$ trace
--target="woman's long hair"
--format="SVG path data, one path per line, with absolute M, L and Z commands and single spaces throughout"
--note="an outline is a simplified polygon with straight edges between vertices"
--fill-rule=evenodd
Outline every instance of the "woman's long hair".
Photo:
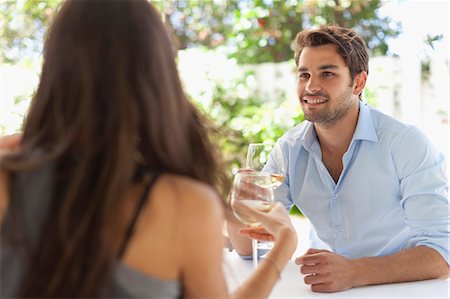
M 100 296 L 100 289 L 108 280 L 129 220 L 123 212 L 125 193 L 135 181 L 136 174 L 141 167 L 188 176 L 204 182 L 218 189 L 226 180 L 218 164 L 217 150 L 208 139 L 208 130 L 201 116 L 184 95 L 178 75 L 172 47 L 159 14 L 146 0 L 120 1 L 86 0 L 65 0 L 48 33 L 44 51 L 44 61 L 40 83 L 25 121 L 21 151 L 2 159 L 2 167 L 10 174 L 12 186 L 16 175 L 49 164 L 53 165 L 54 172 L 50 203 L 36 242 L 32 247 L 18 296 L 23 297 L 89 297 Z M 7 213 L 21 216 L 23 212 L 11 196 Z

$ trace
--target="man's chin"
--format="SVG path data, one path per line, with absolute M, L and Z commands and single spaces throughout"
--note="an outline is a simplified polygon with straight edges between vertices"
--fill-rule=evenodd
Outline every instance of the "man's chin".
M 310 113 L 305 113 L 304 111 L 304 116 L 305 120 L 312 122 L 316 122 L 317 121 L 321 119 L 317 117 L 317 116 L 309 114 Z
M 304 114 L 305 120 L 309 121 L 309 122 L 313 123 L 322 127 L 330 127 L 334 125 L 336 123 L 332 121 L 331 121 L 327 118 L 322 116 L 314 115 L 316 116 L 308 115 Z

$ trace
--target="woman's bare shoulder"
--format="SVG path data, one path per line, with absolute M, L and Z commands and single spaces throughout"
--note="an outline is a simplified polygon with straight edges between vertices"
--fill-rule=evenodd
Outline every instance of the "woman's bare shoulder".
M 180 277 L 182 277 L 186 297 L 215 298 L 223 298 L 227 297 L 227 292 L 222 270 L 223 237 L 222 232 L 224 221 L 224 212 L 222 199 L 211 187 L 194 179 L 178 176 L 169 175 L 162 178 L 160 183 L 166 188 L 173 188 L 176 199 L 180 206 L 180 243 L 176 246 L 177 250 L 176 256 L 178 261 Z
M 197 180 L 191 178 L 175 175 L 163 175 L 155 188 L 156 193 L 153 195 L 160 196 L 158 200 L 162 200 L 175 211 L 182 225 L 181 229 L 184 241 L 189 242 L 193 239 L 200 238 L 211 238 L 211 236 L 217 234 L 221 237 L 221 229 L 224 219 L 224 214 L 223 201 L 215 190 L 208 185 Z
M 169 174 L 164 174 L 160 178 L 155 190 L 176 198 L 178 203 L 188 208 L 193 207 L 197 210 L 210 209 L 221 211 L 223 202 L 218 193 L 210 186 L 198 180 L 184 176 Z

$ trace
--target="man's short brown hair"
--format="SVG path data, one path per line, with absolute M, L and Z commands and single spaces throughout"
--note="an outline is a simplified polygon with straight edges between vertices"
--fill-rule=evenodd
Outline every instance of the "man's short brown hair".
M 343 58 L 350 71 L 352 81 L 358 73 L 365 71 L 368 75 L 368 64 L 369 56 L 366 44 L 363 39 L 356 34 L 353 30 L 333 25 L 331 26 L 322 26 L 318 29 L 305 30 L 298 33 L 295 39 L 295 52 L 294 57 L 296 65 L 298 66 L 299 58 L 302 51 L 305 47 L 315 47 L 330 44 L 336 45 L 338 54 Z

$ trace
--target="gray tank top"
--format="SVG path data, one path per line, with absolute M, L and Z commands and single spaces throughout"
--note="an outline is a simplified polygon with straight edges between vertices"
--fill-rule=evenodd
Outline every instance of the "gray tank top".
M 102 290 L 102 297 L 117 298 L 181 298 L 181 282 L 166 280 L 152 277 L 131 268 L 118 260 L 114 267 L 112 283 Z M 49 182 L 53 181 L 52 177 L 53 171 L 49 168 L 43 168 L 34 172 L 23 175 L 16 176 L 12 188 L 11 193 L 15 200 L 19 200 L 24 203 L 24 229 L 31 238 L 30 242 L 36 242 L 39 227 L 44 217 L 47 205 L 41 202 L 37 202 L 36 198 L 50 198 L 49 193 L 52 188 L 48 188 Z M 0 298 L 12 298 L 16 295 L 25 267 L 23 259 L 17 249 L 10 244 L 4 239 L 2 233 L 0 245 Z M 147 190 L 143 195 L 128 232 L 128 239 L 132 234 L 135 221 L 143 204 L 149 189 L 153 183 L 149 183 Z M 6 212 L 5 222 L 1 225 L 6 224 L 8 216 Z M 125 241 L 122 251 L 127 247 Z M 155 177 L 152 182 L 156 181 Z

